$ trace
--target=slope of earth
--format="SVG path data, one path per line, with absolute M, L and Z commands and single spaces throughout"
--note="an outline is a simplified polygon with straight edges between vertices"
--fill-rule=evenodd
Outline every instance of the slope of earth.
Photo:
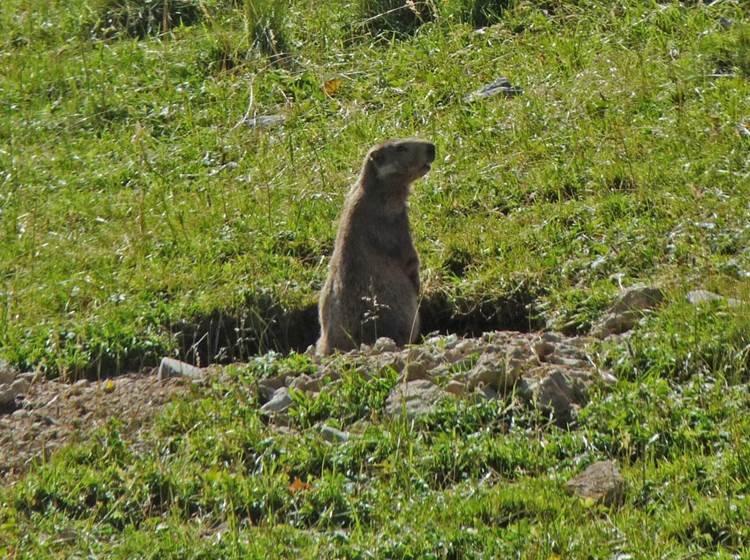
M 497 332 L 478 339 L 432 338 L 423 345 L 398 351 L 387 339 L 361 351 L 320 361 L 310 356 L 269 354 L 208 374 L 204 383 L 166 407 L 151 429 L 125 433 L 128 415 L 59 450 L 0 493 L 0 553 L 9 558 L 427 558 L 571 558 L 742 557 L 750 552 L 748 447 L 750 392 L 747 384 L 697 370 L 677 383 L 650 374 L 627 380 L 634 368 L 620 342 L 600 343 L 558 335 Z M 622 471 L 601 491 L 578 496 L 582 475 L 604 458 L 614 460 Z M 643 359 L 655 343 L 671 359 L 684 363 L 711 341 L 703 336 L 688 353 L 669 348 L 665 340 L 642 340 L 638 333 L 628 336 L 634 359 Z M 746 356 L 722 364 L 747 368 Z M 619 381 L 602 368 L 612 365 Z
M 585 332 L 619 288 L 640 281 L 682 289 L 700 287 L 743 299 L 750 267 L 748 218 L 750 126 L 750 39 L 747 8 L 743 3 L 566 2 L 500 2 L 445 0 L 415 20 L 412 2 L 292 2 L 73 0 L 69 2 L 6 0 L 0 13 L 0 139 L 0 353 L 23 370 L 38 369 L 51 375 L 99 377 L 154 365 L 162 355 L 174 353 L 199 362 L 242 360 L 267 349 L 303 351 L 316 335 L 314 305 L 324 274 L 343 197 L 368 147 L 384 138 L 417 135 L 435 140 L 440 158 L 428 178 L 416 184 L 411 206 L 415 240 L 422 257 L 428 329 L 475 334 L 499 328 L 522 330 L 544 324 L 570 332 Z M 468 96 L 504 76 L 516 95 Z
M 4 486 L 0 492 L 0 556 L 12 558 L 490 558 L 750 557 L 750 385 L 750 220 L 750 9 L 744 2 L 596 2 L 592 0 L 399 2 L 395 0 L 286 2 L 225 0 L 3 0 L 0 20 L 0 356 L 20 372 L 0 390 L 15 390 L 0 422 Z M 321 362 L 301 352 L 316 337 L 315 304 L 344 194 L 369 146 L 385 137 L 424 136 L 437 142 L 439 161 L 412 194 L 411 216 L 422 263 L 425 329 L 475 336 L 428 338 L 418 348 L 395 351 L 388 344 Z M 195 385 L 174 380 L 163 386 L 146 374 L 111 375 L 153 367 L 164 354 L 199 363 L 241 361 Z M 606 314 L 620 290 L 639 283 L 658 288 L 660 305 L 621 316 Z M 576 495 L 587 467 L 597 465 L 613 491 Z M 586 335 L 602 328 L 631 331 L 596 342 Z M 501 84 L 494 96 L 471 95 L 491 83 Z

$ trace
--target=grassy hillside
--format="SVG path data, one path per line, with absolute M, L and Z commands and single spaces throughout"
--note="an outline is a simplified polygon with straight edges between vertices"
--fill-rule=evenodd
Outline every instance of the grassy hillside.
M 428 329 L 474 332 L 487 328 L 553 328 L 586 333 L 621 287 L 641 282 L 663 286 L 669 301 L 641 323 L 627 343 L 603 345 L 597 359 L 620 379 L 612 391 L 594 395 L 575 426 L 565 431 L 508 399 L 476 404 L 450 404 L 416 423 L 384 418 L 381 409 L 397 375 L 361 376 L 362 367 L 339 362 L 344 381 L 335 393 L 312 399 L 299 394 L 290 432 L 265 424 L 252 388 L 260 378 L 314 367 L 303 355 L 259 357 L 168 409 L 145 441 L 131 442 L 115 423 L 88 442 L 71 446 L 0 494 L 0 557 L 239 558 L 251 557 L 354 558 L 558 558 L 747 557 L 750 553 L 749 375 L 750 321 L 746 305 L 689 305 L 683 295 L 695 287 L 750 301 L 750 10 L 744 2 L 651 2 L 436 0 L 400 10 L 396 1 L 104 0 L 3 0 L 0 15 L 0 355 L 23 368 L 38 368 L 51 376 L 107 375 L 153 363 L 167 353 L 202 362 L 247 359 L 259 350 L 302 348 L 317 337 L 314 304 L 326 270 L 342 200 L 369 146 L 385 138 L 416 135 L 435 141 L 439 158 L 429 175 L 415 186 L 410 207 L 415 240 L 423 260 L 424 312 Z M 629 487 L 623 507 L 609 509 L 568 497 L 562 483 L 598 458 L 618 459 Z M 464 96 L 504 75 L 524 93 L 469 102 Z M 318 420 L 360 435 L 340 445 L 322 441 Z M 250 128 L 248 118 L 283 115 L 282 125 Z
M 736 296 L 748 275 L 748 140 L 736 129 L 749 115 L 750 38 L 746 10 L 729 1 L 712 6 L 627 2 L 613 7 L 594 2 L 521 2 L 495 16 L 483 3 L 439 2 L 423 25 L 413 16 L 395 22 L 371 16 L 366 2 L 283 3 L 171 1 L 165 21 L 162 2 L 73 0 L 69 2 L 6 0 L 0 10 L 2 134 L 0 344 L 5 357 L 24 367 L 42 367 L 51 374 L 108 373 L 145 364 L 198 341 L 202 360 L 245 357 L 258 348 L 302 347 L 315 338 L 314 302 L 323 277 L 341 203 L 368 147 L 386 137 L 419 135 L 436 141 L 440 160 L 428 178 L 417 185 L 412 201 L 414 233 L 423 258 L 428 328 L 525 327 L 545 322 L 583 331 L 605 307 L 620 283 L 661 282 L 678 290 L 698 285 Z M 500 76 L 507 76 L 524 95 L 467 103 L 463 96 Z M 283 126 L 256 130 L 239 123 L 243 116 L 277 115 L 287 118 Z M 474 23 L 498 23 L 477 33 Z

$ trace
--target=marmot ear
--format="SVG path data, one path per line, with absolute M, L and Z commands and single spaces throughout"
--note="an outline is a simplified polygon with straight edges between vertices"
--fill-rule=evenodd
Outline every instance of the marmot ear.
M 385 154 L 381 151 L 376 151 L 369 156 L 372 161 L 376 166 L 376 167 L 380 167 L 384 162 L 385 158 Z

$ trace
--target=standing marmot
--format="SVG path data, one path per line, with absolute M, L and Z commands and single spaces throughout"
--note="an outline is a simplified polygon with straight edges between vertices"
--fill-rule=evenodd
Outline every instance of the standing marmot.
M 407 212 L 407 200 L 412 182 L 426 174 L 435 158 L 435 144 L 415 139 L 390 141 L 372 148 L 366 156 L 360 178 L 348 194 L 343 210 L 327 279 L 320 296 L 319 309 L 321 336 L 317 344 L 318 353 L 327 354 L 337 349 L 344 351 L 359 347 L 360 342 L 371 343 L 381 336 L 389 337 L 399 345 L 412 342 L 419 333 L 418 300 L 419 284 L 419 258 L 412 241 Z

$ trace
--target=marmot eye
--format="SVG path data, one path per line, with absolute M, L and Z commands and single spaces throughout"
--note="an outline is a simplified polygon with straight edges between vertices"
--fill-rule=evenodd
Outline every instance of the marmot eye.
M 405 152 L 407 151 L 407 147 L 403 145 L 399 145 L 396 147 L 396 151 L 399 152 Z

